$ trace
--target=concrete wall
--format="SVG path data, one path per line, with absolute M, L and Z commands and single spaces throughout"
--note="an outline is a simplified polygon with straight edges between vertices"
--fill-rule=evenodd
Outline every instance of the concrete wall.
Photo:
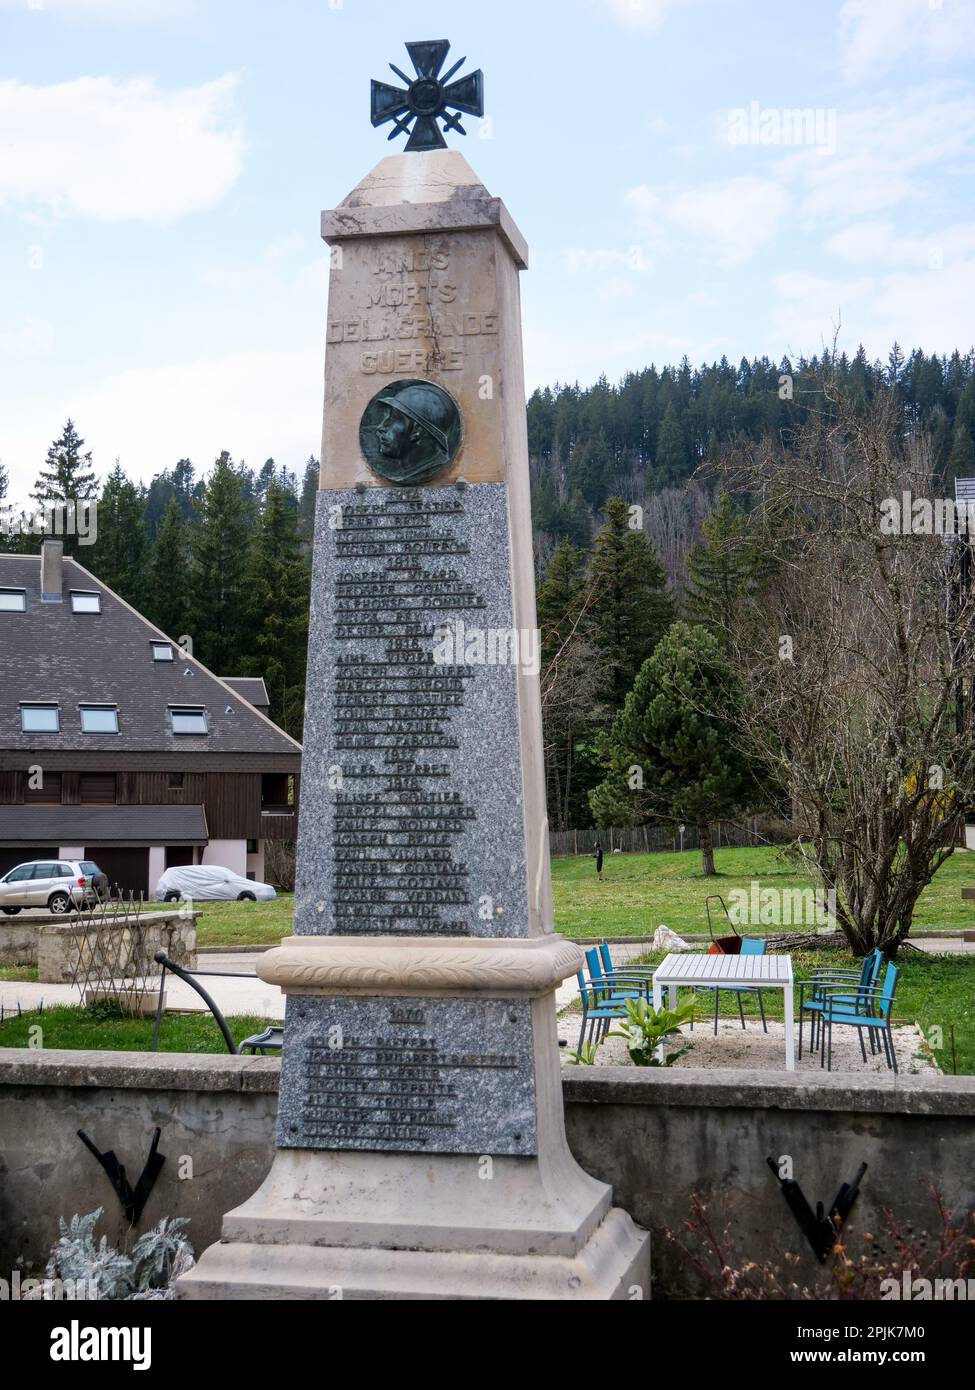
M 215 1055 L 146 1054 L 0 1049 L 0 1278 L 17 1268 L 40 1268 L 58 1233 L 58 1217 L 105 1208 L 98 1230 L 116 1242 L 126 1238 L 128 1228 L 107 1176 L 76 1134 L 81 1128 L 102 1153 L 113 1148 L 134 1187 L 148 1155 L 156 1126 L 163 1130 L 159 1148 L 166 1160 L 136 1231 L 142 1232 L 165 1216 L 189 1216 L 191 1241 L 200 1249 L 218 1238 L 222 1211 L 250 1196 L 265 1175 L 272 1156 L 279 1064 L 276 1060 Z
M 0 920 L 0 965 L 8 966 L 17 965 L 37 965 L 37 941 L 39 928 L 38 924 L 21 916 L 13 917 L 2 916 Z M 45 912 L 45 917 L 50 921 L 50 914 Z
M 948 1205 L 965 1210 L 975 1207 L 975 1077 L 907 1077 L 830 1074 L 814 1075 L 739 1071 L 649 1070 L 622 1068 L 581 1068 L 564 1082 L 568 1142 L 584 1168 L 613 1186 L 616 1202 L 654 1232 L 654 1274 L 658 1290 L 694 1294 L 701 1291 L 686 1263 L 662 1234 L 665 1226 L 678 1231 L 687 1216 L 691 1192 L 718 1198 L 713 1214 L 725 1204 L 738 1254 L 744 1259 L 781 1261 L 785 1251 L 801 1255 L 800 1277 L 814 1280 L 818 1268 L 765 1160 L 790 1155 L 795 1176 L 813 1207 L 820 1199 L 828 1210 L 842 1182 L 851 1181 L 862 1161 L 869 1164 L 853 1218 L 860 1231 L 879 1230 L 887 1209 L 919 1231 L 932 1228 L 931 1185 L 939 1186 Z
M 150 846 L 149 851 L 148 883 L 150 897 L 155 894 L 156 886 L 166 867 L 166 850 L 164 846 Z
M 855 1216 L 862 1228 L 875 1227 L 884 1207 L 921 1229 L 931 1224 L 927 1187 L 938 1184 L 950 1205 L 975 1204 L 975 1078 L 809 1077 L 750 1072 L 640 1071 L 623 1068 L 581 1069 L 564 1080 L 568 1139 L 582 1167 L 615 1187 L 615 1200 L 654 1232 L 654 1270 L 658 1294 L 701 1291 L 662 1235 L 663 1227 L 680 1228 L 692 1192 L 724 1194 L 741 1257 L 779 1260 L 786 1249 L 803 1254 L 802 1276 L 815 1277 L 815 1264 L 764 1160 L 791 1154 L 797 1178 L 811 1200 L 828 1203 L 864 1160 L 869 1166 Z M 120 1208 L 107 1178 L 75 1133 L 81 1127 L 102 1152 L 112 1147 L 134 1182 L 142 1169 L 157 1124 L 166 1161 L 138 1229 L 144 1229 L 166 1215 L 191 1217 L 190 1237 L 198 1250 L 218 1239 L 222 1214 L 256 1190 L 272 1159 L 279 1061 L 259 1058 L 0 1050 L 0 1277 L 17 1264 L 36 1269 L 57 1234 L 57 1216 L 105 1207 L 102 1229 L 115 1238 L 124 1233 Z
M 242 877 L 246 877 L 247 867 L 247 840 L 211 840 L 203 851 L 201 862 L 227 868 Z

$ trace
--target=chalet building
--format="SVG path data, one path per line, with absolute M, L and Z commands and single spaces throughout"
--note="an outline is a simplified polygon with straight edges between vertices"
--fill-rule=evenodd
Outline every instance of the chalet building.
M 271 721 L 263 679 L 215 677 L 74 560 L 65 558 L 61 541 L 45 540 L 41 556 L 0 555 L 0 873 L 25 859 L 92 858 L 122 889 L 150 894 L 165 867 L 212 862 L 261 880 L 267 841 L 296 838 L 301 746 Z

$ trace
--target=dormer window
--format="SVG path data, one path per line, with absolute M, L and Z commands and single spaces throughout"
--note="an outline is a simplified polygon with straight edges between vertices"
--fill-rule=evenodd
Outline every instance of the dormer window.
M 187 706 L 170 706 L 169 711 L 171 731 L 174 735 L 207 735 L 209 731 L 207 713 L 205 707 Z
M 86 591 L 71 591 L 70 597 L 72 612 L 78 614 L 96 614 L 101 612 L 101 596 L 98 592 Z
M 172 644 L 168 642 L 156 641 L 151 642 L 152 654 L 153 662 L 173 662 L 175 658 Z
M 117 706 L 98 705 L 83 705 L 79 707 L 82 732 L 90 734 L 119 734 L 118 714 Z
M 56 734 L 60 732 L 59 713 L 59 706 L 55 704 L 22 704 L 20 704 L 22 733 Z
M 26 591 L 22 589 L 0 589 L 0 612 L 26 612 Z

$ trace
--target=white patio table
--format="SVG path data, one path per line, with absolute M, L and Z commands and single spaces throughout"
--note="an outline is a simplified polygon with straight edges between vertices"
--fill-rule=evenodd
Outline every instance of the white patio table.
M 664 986 L 668 988 L 670 1008 L 676 1007 L 678 988 L 696 986 L 733 989 L 749 986 L 765 989 L 782 989 L 784 994 L 785 1042 L 786 1070 L 795 1071 L 795 1047 L 793 1013 L 793 977 L 791 955 L 741 955 L 688 953 L 669 953 L 655 971 L 653 977 L 653 999 L 655 1010 L 662 1007 Z M 662 1044 L 657 1056 L 662 1060 L 664 1050 Z

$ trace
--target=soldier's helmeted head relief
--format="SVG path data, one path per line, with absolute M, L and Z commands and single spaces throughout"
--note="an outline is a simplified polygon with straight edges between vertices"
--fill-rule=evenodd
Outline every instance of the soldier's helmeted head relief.
M 372 468 L 389 481 L 403 484 L 421 482 L 435 475 L 453 460 L 460 442 L 460 413 L 456 404 L 445 390 L 431 382 L 407 381 L 393 384 L 376 395 L 364 412 L 360 428 L 360 441 L 363 453 Z

